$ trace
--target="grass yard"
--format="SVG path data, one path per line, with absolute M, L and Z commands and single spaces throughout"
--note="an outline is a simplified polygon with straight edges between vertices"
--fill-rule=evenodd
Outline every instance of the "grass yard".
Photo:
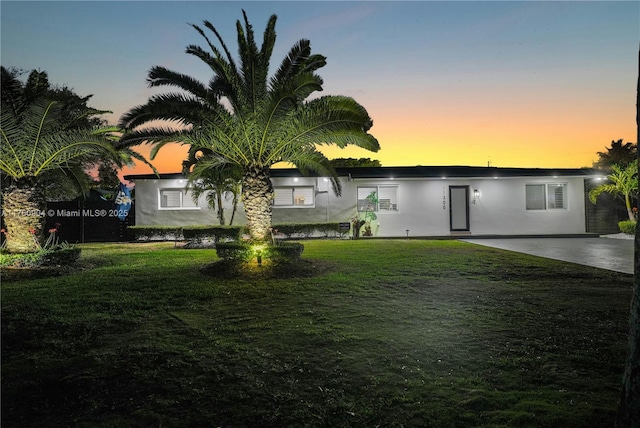
M 83 244 L 83 271 L 62 277 L 13 281 L 2 283 L 2 427 L 398 427 L 612 427 L 625 359 L 632 276 L 452 241 L 388 240 L 351 241 L 306 241 L 303 257 L 325 266 L 321 274 L 313 277 L 282 279 L 219 279 L 201 274 L 199 268 L 215 260 L 215 251 L 176 249 L 173 244 Z

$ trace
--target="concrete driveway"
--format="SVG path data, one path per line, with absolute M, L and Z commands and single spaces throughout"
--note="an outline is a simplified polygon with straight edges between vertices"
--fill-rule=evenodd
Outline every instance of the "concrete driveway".
M 461 241 L 512 251 L 585 265 L 629 274 L 633 274 L 634 241 L 630 239 L 616 239 L 600 237 L 585 237 L 557 238 L 490 238 L 465 239 Z

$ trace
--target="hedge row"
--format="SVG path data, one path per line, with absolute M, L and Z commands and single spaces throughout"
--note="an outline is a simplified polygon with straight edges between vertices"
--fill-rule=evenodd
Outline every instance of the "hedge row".
M 200 241 L 203 239 L 212 239 L 217 242 L 221 240 L 238 240 L 244 228 L 243 226 L 222 226 L 218 225 L 215 226 L 130 226 L 126 229 L 131 232 L 135 240 L 147 240 L 156 239 L 177 240 Z
M 340 223 L 301 223 L 297 224 L 284 224 L 274 225 L 273 228 L 275 234 L 281 234 L 288 238 L 307 238 L 318 235 L 325 237 L 335 237 L 349 233 L 349 230 L 340 230 Z
M 248 232 L 244 226 L 225 226 L 215 225 L 211 226 L 203 225 L 201 226 L 129 226 L 128 229 L 133 235 L 133 239 L 138 240 L 147 240 L 156 239 L 175 240 L 200 241 L 204 239 L 212 239 L 216 242 L 230 240 L 234 241 L 239 239 L 242 234 L 247 234 Z M 318 235 L 325 237 L 334 237 L 348 233 L 348 231 L 341 231 L 339 227 L 339 223 L 305 223 L 301 224 L 282 224 L 273 226 L 274 236 L 283 235 L 288 239 L 293 238 L 307 238 Z

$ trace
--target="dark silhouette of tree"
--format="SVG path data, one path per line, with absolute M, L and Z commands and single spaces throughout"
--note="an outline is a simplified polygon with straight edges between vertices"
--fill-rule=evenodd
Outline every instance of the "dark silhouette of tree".
M 631 143 L 632 142 L 623 143 L 622 138 L 616 141 L 612 140 L 610 147 L 606 148 L 606 152 L 597 152 L 599 159 L 593 163 L 593 168 L 601 169 L 606 171 L 610 171 L 613 164 L 614 165 L 625 166 L 632 162 L 636 161 L 637 155 L 637 144 Z
M 66 113 L 64 103 L 46 98 L 48 85 L 45 72 L 32 72 L 24 85 L 5 68 L 1 66 L 2 86 L 2 108 L 0 114 L 0 133 L 2 140 L 0 147 L 0 170 L 3 174 L 2 191 L 2 205 L 7 232 L 6 248 L 11 252 L 35 252 L 44 236 L 43 232 L 45 217 L 38 213 L 44 212 L 48 184 L 59 182 L 81 181 L 85 177 L 84 168 L 91 160 L 107 158 L 119 162 L 118 154 L 112 144 L 111 129 L 87 127 L 77 123 L 76 119 L 101 113 L 89 107 L 73 118 Z
M 329 160 L 334 168 L 339 168 L 362 167 L 380 167 L 382 166 L 379 160 L 373 160 L 369 158 L 358 158 L 360 159 L 352 158 L 337 158 Z
M 239 19 L 236 23 L 239 59 L 234 59 L 216 28 L 206 20 L 203 25 L 217 38 L 218 46 L 214 45 L 204 31 L 196 25 L 191 26 L 206 40 L 209 50 L 193 45 L 188 46 L 186 52 L 204 61 L 214 73 L 207 85 L 190 77 L 158 66 L 151 68 L 148 80 L 150 86 L 173 86 L 183 91 L 154 96 L 144 105 L 135 107 L 123 115 L 120 122 L 123 128 L 131 130 L 155 120 L 171 121 L 185 127 L 180 131 L 158 127 L 133 131 L 124 137 L 122 141 L 155 144 L 152 156 L 165 144 L 176 142 L 190 145 L 193 150 L 209 150 L 210 155 L 199 162 L 202 167 L 216 168 L 225 164 L 237 165 L 242 172 L 242 200 L 247 219 L 247 227 L 253 240 L 266 241 L 270 235 L 274 192 L 270 177 L 270 166 L 282 162 L 292 163 L 304 173 L 313 171 L 331 178 L 334 189 L 339 195 L 341 189 L 336 172 L 327 158 L 317 149 L 317 145 L 332 144 L 342 147 L 352 144 L 373 151 L 379 150 L 379 143 L 368 131 L 373 123 L 366 110 L 353 99 L 345 96 L 325 96 L 308 100 L 313 93 L 322 90 L 323 80 L 315 72 L 326 64 L 325 56 L 311 54 L 310 41 L 303 39 L 295 43 L 273 75 L 269 77 L 269 65 L 276 38 L 275 27 L 277 16 L 271 15 L 264 32 L 262 46 L 258 49 L 252 28 L 243 10 L 244 26 Z

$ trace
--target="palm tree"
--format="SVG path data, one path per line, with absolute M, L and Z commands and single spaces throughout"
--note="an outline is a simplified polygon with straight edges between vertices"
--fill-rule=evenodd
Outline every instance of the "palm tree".
M 7 231 L 6 249 L 11 252 L 34 252 L 42 242 L 46 205 L 45 184 L 55 179 L 81 179 L 86 176 L 82 166 L 87 162 L 100 157 L 120 161 L 110 141 L 114 128 L 87 129 L 76 125 L 78 120 L 103 112 L 88 108 L 79 115 L 70 116 L 64 114 L 64 104 L 58 101 L 52 101 L 42 97 L 42 89 L 36 90 L 29 82 L 35 82 L 42 88 L 42 75 L 31 74 L 39 79 L 29 79 L 25 87 L 2 66 L 2 107 L 0 117 L 0 133 L 2 140 L 0 147 L 0 170 L 3 175 L 2 207 Z
M 229 225 L 232 225 L 237 208 L 239 195 L 241 191 L 241 183 L 242 175 L 240 169 L 236 166 L 231 164 L 227 164 L 216 167 L 203 167 L 204 161 L 208 155 L 213 155 L 210 152 L 206 154 L 199 150 L 190 150 L 189 155 L 187 160 L 183 161 L 183 173 L 189 177 L 189 185 L 194 203 L 198 202 L 202 195 L 206 195 L 207 206 L 211 209 L 217 209 L 218 220 L 221 225 L 225 225 L 226 221 L 224 211 L 223 200 L 225 196 L 230 194 L 232 198 L 232 211 Z
M 277 17 L 273 14 L 267 23 L 261 48 L 257 47 L 252 28 L 243 10 L 244 25 L 237 20 L 239 62 L 233 58 L 217 30 L 210 22 L 204 20 L 204 27 L 212 32 L 221 47 L 216 47 L 198 25 L 191 25 L 207 42 L 209 51 L 195 45 L 188 46 L 186 52 L 200 59 L 212 69 L 214 75 L 207 85 L 187 76 L 156 65 L 149 73 L 148 82 L 151 87 L 174 86 L 183 91 L 154 96 L 144 105 L 135 107 L 121 117 L 120 126 L 133 131 L 124 138 L 128 141 L 155 143 L 152 157 L 165 143 L 176 142 L 190 145 L 192 150 L 206 150 L 210 153 L 200 166 L 213 168 L 227 164 L 237 165 L 242 172 L 242 198 L 251 237 L 255 240 L 266 241 L 271 225 L 271 207 L 274 194 L 270 178 L 270 167 L 279 162 L 289 162 L 305 173 L 312 171 L 330 177 L 337 195 L 341 190 L 335 170 L 325 156 L 317 150 L 317 145 L 334 144 L 343 147 L 351 144 L 373 151 L 380 149 L 377 140 L 367 132 L 373 124 L 366 110 L 353 99 L 345 96 L 325 96 L 309 100 L 309 95 L 322 90 L 323 81 L 315 72 L 326 64 L 325 56 L 311 54 L 310 41 L 303 39 L 294 44 L 273 76 L 268 76 L 269 64 L 276 38 L 275 27 Z M 180 131 L 159 127 L 134 131 L 138 127 L 158 119 L 172 121 L 183 127 Z
M 626 209 L 628 214 L 629 220 L 636 221 L 631 202 L 631 198 L 638 190 L 638 162 L 632 162 L 626 166 L 622 166 L 615 164 L 611 166 L 613 172 L 606 177 L 611 183 L 602 184 L 589 192 L 589 198 L 591 202 L 595 204 L 598 196 L 602 193 L 610 193 L 614 195 L 620 195 L 624 197 Z

